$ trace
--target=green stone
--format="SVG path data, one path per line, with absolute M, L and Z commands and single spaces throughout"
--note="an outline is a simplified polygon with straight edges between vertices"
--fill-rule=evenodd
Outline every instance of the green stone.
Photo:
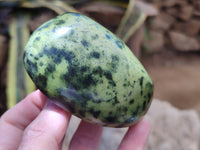
M 149 107 L 152 99 L 153 91 L 153 84 L 149 76 L 144 68 L 126 45 L 116 36 L 108 30 L 93 20 L 83 15 L 75 13 L 65 13 L 45 23 L 36 30 L 35 31 L 30 38 L 25 48 L 24 59 L 25 68 L 35 84 L 45 95 L 70 112 L 86 121 L 104 126 L 117 127 L 124 127 L 132 125 L 135 123 L 145 114 Z

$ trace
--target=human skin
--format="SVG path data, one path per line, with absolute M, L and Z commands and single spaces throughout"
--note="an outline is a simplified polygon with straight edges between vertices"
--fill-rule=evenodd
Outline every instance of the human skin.
M 44 95 L 38 90 L 37 90 L 25 98 L 15 106 L 3 114 L 0 119 L 0 149 L 5 150 L 12 150 L 18 149 L 20 150 L 30 149 L 44 150 L 42 149 L 55 150 L 60 150 L 62 145 L 63 139 L 69 123 L 71 114 L 57 106 L 53 103 Z M 79 126 L 71 141 L 69 149 L 72 150 L 86 150 L 93 150 L 98 149 L 103 129 L 101 126 L 96 125 L 92 124 L 82 121 Z M 145 118 L 133 126 L 131 126 L 121 142 L 118 150 L 141 150 L 143 149 L 149 134 L 150 128 L 149 122 Z

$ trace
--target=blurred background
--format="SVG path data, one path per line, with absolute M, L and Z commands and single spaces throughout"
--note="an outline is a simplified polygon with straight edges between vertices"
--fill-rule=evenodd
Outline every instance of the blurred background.
M 65 0 L 61 1 L 57 0 L 52 1 L 26 0 L 21 1 L 19 0 L 0 0 L 0 115 L 8 109 L 13 106 L 29 93 L 36 89 L 24 70 L 22 60 L 24 47 L 32 32 L 43 23 L 52 18 L 65 12 L 78 12 L 86 15 L 92 18 L 110 30 L 122 39 L 143 64 L 153 81 L 155 88 L 153 101 L 149 111 L 146 116 L 150 120 L 152 128 L 148 142 L 145 148 L 147 150 L 199 150 L 200 130 L 199 118 L 200 114 L 200 23 L 200 0 Z M 127 129 L 115 129 L 105 128 L 100 148 L 100 150 L 109 149 L 109 150 L 116 149 Z M 62 149 L 67 149 L 68 142 L 75 129 L 71 127 L 69 130 Z M 78 124 L 79 121 L 76 117 L 71 124 Z

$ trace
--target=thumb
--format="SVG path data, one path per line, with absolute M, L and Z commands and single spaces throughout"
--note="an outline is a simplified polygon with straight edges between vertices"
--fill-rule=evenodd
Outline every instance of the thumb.
M 19 150 L 26 150 L 28 149 L 33 150 L 37 149 L 38 150 L 42 150 L 46 149 L 51 150 L 59 150 L 61 146 L 70 118 L 70 114 L 67 112 L 63 110 L 51 102 L 49 100 L 47 104 L 44 108 L 34 121 L 28 125 L 24 132 L 21 143 L 19 147 Z

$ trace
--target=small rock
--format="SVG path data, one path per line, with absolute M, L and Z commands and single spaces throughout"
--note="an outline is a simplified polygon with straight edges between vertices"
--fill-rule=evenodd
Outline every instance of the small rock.
M 157 30 L 165 31 L 169 29 L 175 20 L 172 16 L 167 14 L 168 13 L 160 13 L 159 15 L 154 18 L 153 23 L 151 26 L 152 29 Z
M 200 17 L 200 10 L 195 10 L 193 14 L 194 14 L 194 16 Z
M 44 10 L 44 12 L 41 12 L 34 17 L 34 18 L 30 20 L 29 25 L 30 31 L 32 32 L 37 29 L 40 25 L 53 18 L 56 16 L 55 12 L 54 12 L 50 10 Z
M 191 17 L 193 14 L 193 10 L 194 12 L 193 6 L 189 5 L 186 5 L 182 7 L 181 8 L 178 14 L 178 16 L 179 18 L 185 21 L 188 21 Z
M 176 22 L 174 25 L 174 29 L 177 31 L 181 31 L 179 32 L 185 33 L 190 36 L 194 36 L 198 34 L 200 30 L 200 21 L 198 20 L 193 20 L 195 19 L 191 20 L 187 22 L 181 23 L 183 22 Z
M 175 0 L 163 0 L 162 2 L 162 6 L 169 7 L 175 6 L 174 5 L 178 2 Z
M 174 107 L 170 104 L 167 102 L 156 100 L 154 100 L 148 112 L 146 117 L 148 118 L 151 124 L 151 131 L 145 150 L 198 150 L 199 139 L 200 133 L 200 123 L 199 118 L 197 114 L 194 110 L 180 110 Z
M 156 52 L 162 50 L 162 48 L 164 45 L 164 37 L 162 32 L 153 31 L 149 31 L 151 32 L 149 33 L 151 38 L 148 40 L 146 39 L 144 42 L 145 47 L 149 47 L 147 48 L 150 49 L 151 52 Z
M 174 17 L 178 17 L 178 16 L 180 12 L 180 10 L 174 7 L 171 7 L 167 9 L 166 10 L 165 12 L 170 15 Z
M 186 2 L 188 1 L 178 0 L 176 4 L 178 5 L 176 6 L 181 6 L 188 5 L 188 2 Z
M 121 20 L 123 16 L 125 11 L 121 8 L 113 5 L 102 2 L 90 2 L 83 5 L 82 5 L 78 8 L 77 9 L 84 14 L 92 18 L 109 29 L 112 30 L 114 30 L 111 28 L 116 28 L 120 23 Z
M 190 37 L 184 34 L 177 32 L 171 31 L 169 34 L 173 47 L 177 50 L 184 51 L 195 51 L 200 49 L 200 46 L 198 40 L 196 38 Z

